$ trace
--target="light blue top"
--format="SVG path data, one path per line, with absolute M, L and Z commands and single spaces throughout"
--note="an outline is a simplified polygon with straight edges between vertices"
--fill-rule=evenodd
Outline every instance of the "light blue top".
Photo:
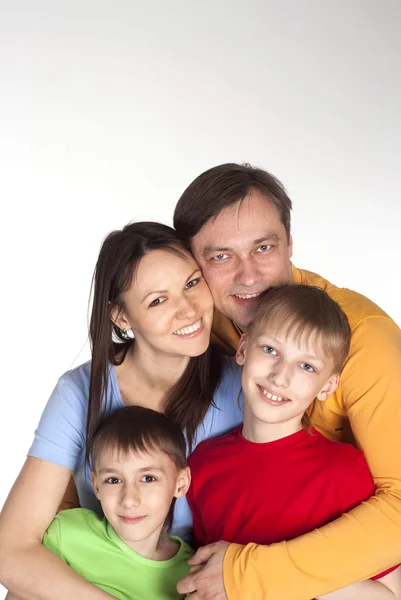
M 59 380 L 46 406 L 39 423 L 32 446 L 27 455 L 39 458 L 72 469 L 81 507 L 91 509 L 101 514 L 100 504 L 95 495 L 90 479 L 89 470 L 85 464 L 85 433 L 88 403 L 91 362 L 89 361 L 63 375 Z M 240 424 L 243 420 L 241 386 L 241 368 L 235 363 L 234 359 L 230 359 L 214 397 L 214 405 L 210 406 L 203 422 L 196 431 L 193 449 L 203 440 L 221 435 Z M 172 533 L 190 542 L 192 527 L 192 517 L 186 498 L 176 500 Z M 110 366 L 109 385 L 106 397 L 106 416 L 115 410 L 124 406 L 118 385 L 115 369 Z

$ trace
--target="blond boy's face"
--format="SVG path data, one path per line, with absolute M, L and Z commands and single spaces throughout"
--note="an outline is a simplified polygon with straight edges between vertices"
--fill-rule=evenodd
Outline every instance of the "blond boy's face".
M 178 470 L 170 458 L 164 452 L 156 451 L 151 453 L 135 454 L 131 452 L 127 454 L 106 448 L 99 454 L 92 477 L 92 481 L 96 496 L 100 500 L 104 514 L 118 536 L 135 551 L 142 554 L 157 544 L 173 499 L 185 495 L 190 483 L 189 469 Z
M 282 436 L 290 435 L 300 429 L 302 416 L 315 398 L 325 401 L 335 390 L 338 383 L 338 375 L 334 373 L 334 360 L 326 357 L 317 336 L 313 334 L 298 340 L 285 336 L 283 332 L 271 327 L 257 327 L 250 337 L 243 335 L 237 354 L 237 363 L 243 365 L 242 386 L 244 392 L 246 421 L 250 422 L 256 427 L 266 424 L 277 426 Z

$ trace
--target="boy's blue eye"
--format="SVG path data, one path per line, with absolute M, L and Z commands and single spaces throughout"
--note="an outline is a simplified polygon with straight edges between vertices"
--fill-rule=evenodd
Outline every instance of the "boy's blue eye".
M 264 353 L 274 355 L 276 354 L 276 350 L 273 347 L 269 346 L 263 346 L 262 348 Z
M 301 366 L 305 371 L 309 372 L 313 372 L 315 371 L 314 367 L 307 363 L 303 363 Z

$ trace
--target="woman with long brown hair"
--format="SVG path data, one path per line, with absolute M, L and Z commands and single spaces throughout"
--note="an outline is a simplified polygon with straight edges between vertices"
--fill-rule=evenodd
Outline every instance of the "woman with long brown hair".
M 140 405 L 160 411 L 180 425 L 186 435 L 189 451 L 203 439 L 223 433 L 241 422 L 242 415 L 237 402 L 240 388 L 240 372 L 233 367 L 223 368 L 223 359 L 218 348 L 209 345 L 213 313 L 212 297 L 197 264 L 171 228 L 157 223 L 132 223 L 110 234 L 103 243 L 95 270 L 93 303 L 90 324 L 92 360 L 67 373 L 60 378 L 43 414 L 25 464 L 6 502 L 0 520 L 0 581 L 18 597 L 42 600 L 99 599 L 111 597 L 87 582 L 41 545 L 42 538 L 54 516 L 73 472 L 81 506 L 97 510 L 98 506 L 89 477 L 87 446 L 102 418 L 123 405 Z M 173 532 L 185 536 L 190 525 L 190 515 L 184 498 L 176 503 Z

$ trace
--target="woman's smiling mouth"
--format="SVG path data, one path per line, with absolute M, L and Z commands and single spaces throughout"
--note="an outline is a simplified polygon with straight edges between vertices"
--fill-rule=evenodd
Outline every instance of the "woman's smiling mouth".
M 191 324 L 179 329 L 174 331 L 174 335 L 186 338 L 190 337 L 194 337 L 200 334 L 204 330 L 203 324 L 203 320 L 201 317 L 200 319 Z

